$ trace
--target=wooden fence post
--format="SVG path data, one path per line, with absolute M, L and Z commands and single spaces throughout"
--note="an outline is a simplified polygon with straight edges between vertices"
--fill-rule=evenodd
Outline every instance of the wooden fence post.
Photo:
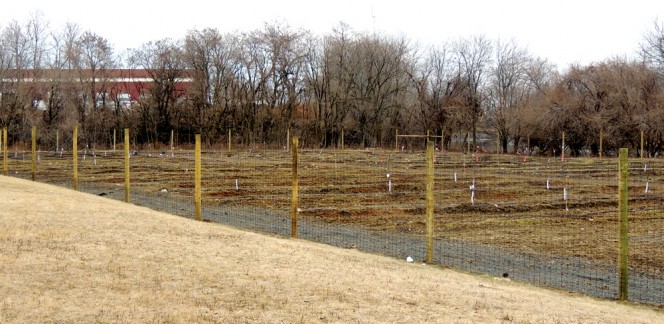
M 299 190 L 298 185 L 298 154 L 299 138 L 296 136 L 293 137 L 292 154 L 292 190 L 291 213 L 291 232 L 292 238 L 297 238 L 297 229 L 298 207 L 299 202 L 298 191 Z
M 124 200 L 127 204 L 131 202 L 130 193 L 130 163 L 129 159 L 130 157 L 129 152 L 130 146 L 129 129 L 125 127 L 124 132 L 124 147 L 125 169 L 125 187 Z
M 398 143 L 399 135 L 398 129 L 396 129 L 395 132 L 395 151 L 399 151 Z
M 7 128 L 3 128 L 3 144 L 2 144 L 4 148 L 3 151 L 3 175 L 6 176 L 8 175 L 8 152 L 7 154 L 8 146 L 8 137 Z
M 441 128 L 441 152 L 444 152 L 445 150 L 445 141 L 444 132 L 444 128 Z
M 467 153 L 469 157 L 471 153 L 470 133 L 471 132 L 467 132 L 467 137 L 466 135 L 467 143 Z
M 561 161 L 564 161 L 565 155 L 565 133 L 563 130 L 562 134 L 562 138 L 561 155 Z
M 603 129 L 600 129 L 599 147 L 599 157 L 600 161 L 602 159 L 603 143 Z
M 112 150 L 115 151 L 116 149 L 116 129 L 113 129 L 113 145 Z
M 427 153 L 426 162 L 427 166 L 426 177 L 426 200 L 427 206 L 426 211 L 427 215 L 426 226 L 426 234 L 427 238 L 426 251 L 426 260 L 427 264 L 433 264 L 434 226 L 434 160 L 434 146 L 432 141 L 427 142 Z
M 640 158 L 643 159 L 644 157 L 644 130 L 641 130 L 640 137 Z
M 202 214 L 201 181 L 201 134 L 195 134 L 195 208 L 196 220 L 202 221 Z
M 619 266 L 619 300 L 628 300 L 628 148 L 620 148 L 619 153 L 619 238 L 619 258 L 618 262 Z
M 32 181 L 35 181 L 36 177 L 36 165 L 37 161 L 36 150 L 36 126 L 32 126 L 31 136 L 32 144 L 32 151 L 31 162 L 32 166 L 31 167 L 31 177 Z
M 342 127 L 341 134 L 341 150 L 344 150 L 344 130 Z
M 73 177 L 72 186 L 73 190 L 78 190 L 78 163 L 77 148 L 78 126 L 74 126 L 73 132 L 72 143 L 72 151 L 73 173 Z
M 232 146 L 231 148 L 232 142 L 232 132 L 230 128 L 229 127 L 228 134 L 228 150 L 230 153 Z
M 290 128 L 287 129 L 286 140 L 286 151 L 287 153 L 290 149 Z
M 172 158 L 174 155 L 174 131 L 172 128 L 170 138 L 170 148 L 171 154 Z

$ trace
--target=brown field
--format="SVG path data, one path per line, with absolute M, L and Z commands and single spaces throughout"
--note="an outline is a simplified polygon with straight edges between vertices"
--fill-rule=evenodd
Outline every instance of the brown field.
M 475 276 L 433 266 L 426 266 L 305 241 L 278 238 L 242 231 L 211 223 L 194 221 L 107 199 L 43 184 L 0 176 L 0 195 L 2 199 L 0 229 L 0 323 L 45 322 L 160 322 L 180 323 L 203 322 L 286 322 L 290 323 L 331 322 L 364 322 L 555 323 L 649 323 L 664 322 L 664 314 L 660 309 L 590 298 L 574 294 L 537 288 L 503 279 Z
M 579 256 L 595 261 L 615 263 L 617 252 L 617 159 L 577 158 L 524 158 L 512 155 L 466 154 L 436 152 L 435 172 L 435 236 L 482 243 L 545 256 Z M 302 150 L 299 158 L 300 216 L 332 223 L 342 223 L 380 230 L 423 234 L 425 229 L 425 153 L 420 151 L 402 152 L 377 149 L 363 150 Z M 247 149 L 232 151 L 203 151 L 203 205 L 258 207 L 287 212 L 291 206 L 292 155 L 282 150 Z M 658 159 L 631 159 L 630 175 L 630 267 L 660 275 L 664 259 L 664 161 Z M 140 151 L 131 158 L 132 191 L 156 194 L 165 189 L 172 195 L 191 198 L 193 194 L 193 151 Z M 97 151 L 94 159 L 89 151 L 86 158 L 79 156 L 79 175 L 81 183 L 121 187 L 124 180 L 122 152 Z M 41 152 L 36 177 L 39 182 L 71 183 L 72 155 Z M 19 152 L 10 161 L 10 171 L 29 178 L 30 156 Z M 476 183 L 475 202 L 471 205 L 469 184 Z M 389 191 L 388 179 L 392 181 L 393 191 Z M 567 200 L 563 200 L 565 188 L 568 194 Z M 644 190 L 647 181 L 649 192 Z

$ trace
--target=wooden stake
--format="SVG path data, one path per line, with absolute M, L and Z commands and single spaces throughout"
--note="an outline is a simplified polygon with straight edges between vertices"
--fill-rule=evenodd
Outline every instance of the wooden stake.
M 640 139 L 640 158 L 643 159 L 644 157 L 644 130 L 641 130 Z
M 619 254 L 618 258 L 619 268 L 619 300 L 628 300 L 628 148 L 621 148 L 619 151 L 619 193 Z
M 399 137 L 399 133 L 397 128 L 395 131 L 395 151 L 399 151 L 398 141 Z
M 174 147 L 174 131 L 172 128 L 170 136 L 170 145 L 171 155 L 173 155 Z
M 74 190 L 78 190 L 78 163 L 77 148 L 78 126 L 74 126 L 73 132 L 72 143 L 72 149 L 73 171 L 73 179 L 72 186 Z
M 445 150 L 445 141 L 444 132 L 444 128 L 441 128 L 441 152 L 444 152 Z
M 599 153 L 598 155 L 600 160 L 602 159 L 603 143 L 603 129 L 600 129 L 599 147 Z
M 298 235 L 297 230 L 298 209 L 299 199 L 298 195 L 299 191 L 298 184 L 298 148 L 299 144 L 298 142 L 299 138 L 297 136 L 293 136 L 292 159 L 292 189 L 291 212 L 291 232 L 292 238 L 296 239 Z
M 8 147 L 8 137 L 7 128 L 3 128 L 3 148 L 4 146 L 3 153 L 3 175 L 6 176 L 8 175 L 8 151 L 7 153 Z
M 201 134 L 195 134 L 195 208 L 196 220 L 202 221 L 202 207 L 201 184 Z
M 229 153 L 231 151 L 232 135 L 231 129 L 229 129 L 228 132 L 228 149 Z
M 561 157 L 561 161 L 564 161 L 565 153 L 565 132 L 562 132 L 562 138 Z
M 427 264 L 433 264 L 434 226 L 434 161 L 433 163 L 434 155 L 434 145 L 433 141 L 429 141 L 427 145 L 427 154 L 426 161 L 427 165 L 426 178 L 426 200 L 427 204 L 426 236 L 427 234 L 426 260 Z
M 467 154 L 470 155 L 471 153 L 470 135 L 470 132 L 467 132 Z
M 130 195 L 130 163 L 129 159 L 130 157 L 129 152 L 130 146 L 129 129 L 125 127 L 124 132 L 124 147 L 125 169 L 125 187 L 124 200 L 127 204 L 131 202 Z
M 36 146 L 36 126 L 33 126 L 32 129 L 31 133 L 32 141 L 32 154 L 31 159 L 32 163 L 31 170 L 31 177 L 32 181 L 35 181 L 36 177 L 36 165 L 37 161 Z

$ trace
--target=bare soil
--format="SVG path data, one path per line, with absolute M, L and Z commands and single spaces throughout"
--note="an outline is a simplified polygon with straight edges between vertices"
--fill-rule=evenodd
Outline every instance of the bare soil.
M 618 252 L 617 237 L 617 159 L 577 158 L 539 158 L 504 155 L 444 153 L 436 152 L 435 173 L 435 235 L 439 238 L 479 243 L 551 257 L 580 257 L 599 262 L 614 263 Z M 421 152 L 399 152 L 377 149 L 361 150 L 301 150 L 298 167 L 300 217 L 388 232 L 425 234 L 425 154 Z M 286 151 L 246 149 L 231 152 L 217 151 L 203 152 L 203 206 L 254 207 L 286 213 L 291 209 L 292 155 Z M 657 159 L 632 159 L 630 174 L 630 267 L 658 275 L 664 260 L 664 161 Z M 174 196 L 192 198 L 194 188 L 194 172 L 193 151 L 140 151 L 131 158 L 132 192 L 159 194 L 165 191 Z M 122 187 L 124 162 L 121 151 L 87 151 L 85 157 L 79 157 L 79 177 L 81 183 Z M 40 151 L 40 163 L 37 168 L 37 180 L 52 183 L 71 182 L 71 155 Z M 30 176 L 30 154 L 18 152 L 10 161 L 10 170 L 25 178 Z M 470 186 L 474 183 L 476 187 L 472 204 Z

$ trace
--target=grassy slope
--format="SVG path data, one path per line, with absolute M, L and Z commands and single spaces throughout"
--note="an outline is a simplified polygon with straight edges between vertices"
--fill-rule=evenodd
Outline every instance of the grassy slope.
M 547 322 L 642 323 L 664 322 L 664 313 L 660 310 L 536 288 L 506 280 L 474 276 L 432 266 L 425 266 L 304 241 L 276 238 L 238 230 L 215 224 L 198 222 L 52 186 L 0 176 L 0 302 L 0 322 L 33 322 L 56 321 L 79 322 L 190 322 L 221 321 L 280 322 Z

